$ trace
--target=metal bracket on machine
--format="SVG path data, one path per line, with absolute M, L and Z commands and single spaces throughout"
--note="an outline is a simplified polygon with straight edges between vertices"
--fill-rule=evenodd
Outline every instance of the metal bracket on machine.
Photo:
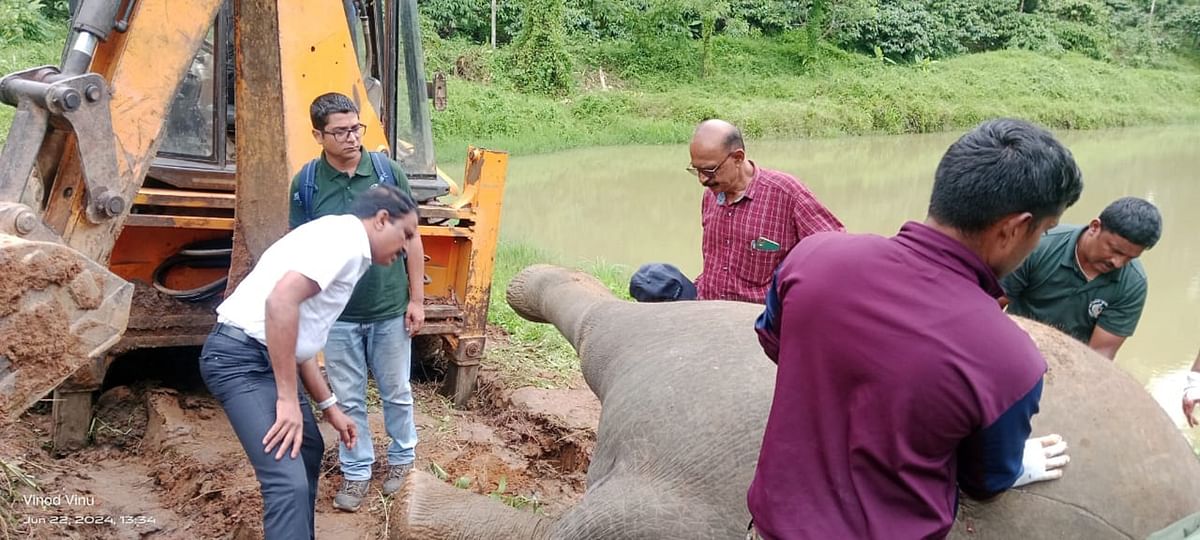
M 81 159 L 86 190 L 86 217 L 92 224 L 99 224 L 122 214 L 129 205 L 121 193 L 109 102 L 110 96 L 106 82 L 100 75 L 93 73 L 62 77 L 54 67 L 40 67 L 11 74 L 0 80 L 0 100 L 28 112 L 31 121 L 43 125 L 39 133 L 23 133 L 13 130 L 3 156 L 19 166 L 10 171 L 11 177 L 0 179 L 0 190 L 15 185 L 23 186 L 32 171 L 37 152 L 46 135 L 45 120 L 38 117 L 36 109 L 44 110 L 54 117 L 64 119 L 74 130 Z M 11 157 L 8 145 L 14 144 L 13 138 L 24 136 L 36 139 L 19 142 Z

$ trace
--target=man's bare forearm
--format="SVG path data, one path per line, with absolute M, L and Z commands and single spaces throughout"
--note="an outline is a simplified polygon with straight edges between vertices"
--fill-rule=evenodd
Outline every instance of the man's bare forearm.
M 324 378 L 321 374 L 316 361 L 311 360 L 299 364 L 298 370 L 300 379 L 308 393 L 313 399 L 319 403 L 329 398 L 332 394 Z
M 266 326 L 267 348 L 277 387 L 278 398 L 294 398 L 298 395 L 297 380 L 297 365 L 295 353 L 299 321 L 299 304 L 290 302 L 286 299 L 276 299 L 273 294 L 267 301 Z

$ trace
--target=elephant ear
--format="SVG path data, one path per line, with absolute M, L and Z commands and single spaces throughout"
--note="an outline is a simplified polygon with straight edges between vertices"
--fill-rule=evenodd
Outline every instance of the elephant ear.
M 1034 435 L 1060 433 L 1068 443 L 1071 460 L 1061 480 L 1033 483 L 1010 491 L 990 503 L 963 502 L 953 537 L 986 538 L 1143 538 L 1196 510 L 1200 495 L 1200 464 L 1172 421 L 1140 384 L 1107 359 L 1059 331 L 1039 323 L 1014 317 L 1033 339 L 1049 363 L 1039 413 L 1033 420 Z

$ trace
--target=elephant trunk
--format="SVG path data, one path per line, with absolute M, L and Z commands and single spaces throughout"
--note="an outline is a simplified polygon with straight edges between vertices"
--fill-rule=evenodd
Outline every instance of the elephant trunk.
M 534 322 L 551 323 L 561 332 L 577 351 L 581 350 L 581 341 L 585 338 L 587 314 L 595 307 L 605 302 L 619 302 L 608 288 L 593 277 L 585 273 L 550 265 L 533 265 L 522 270 L 510 281 L 507 291 L 507 301 L 521 317 Z
M 444 540 L 457 539 L 506 540 L 515 538 L 537 540 L 548 539 L 553 521 L 530 512 L 517 510 L 490 498 L 451 486 L 424 472 L 414 471 L 408 477 L 390 513 L 389 540 Z

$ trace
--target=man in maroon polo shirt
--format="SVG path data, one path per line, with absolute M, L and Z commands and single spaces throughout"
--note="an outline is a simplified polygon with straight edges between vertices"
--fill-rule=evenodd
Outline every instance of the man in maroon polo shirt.
M 1061 477 L 1066 445 L 1058 435 L 1030 439 L 1030 418 L 1037 412 L 1046 364 L 1030 337 L 1006 316 L 996 301 L 1003 294 L 997 278 L 1014 270 L 1082 192 L 1081 175 L 1069 151 L 1044 130 L 1020 120 L 996 120 L 982 124 L 950 146 L 938 167 L 926 221 L 906 223 L 895 237 L 818 233 L 798 245 L 779 267 L 756 327 L 765 352 L 778 366 L 773 402 L 748 500 L 755 536 L 771 539 L 892 538 L 945 538 L 956 514 L 959 487 L 970 498 L 989 499 L 1016 485 Z
M 741 133 L 734 125 L 722 120 L 713 119 L 702 122 L 696 129 L 690 145 L 691 165 L 688 170 L 697 176 L 701 184 L 706 187 L 701 206 L 703 237 L 702 245 L 703 267 L 695 282 L 699 300 L 730 300 L 763 303 L 774 269 L 801 239 L 818 232 L 844 230 L 842 223 L 820 203 L 808 188 L 788 174 L 763 168 L 748 159 Z

